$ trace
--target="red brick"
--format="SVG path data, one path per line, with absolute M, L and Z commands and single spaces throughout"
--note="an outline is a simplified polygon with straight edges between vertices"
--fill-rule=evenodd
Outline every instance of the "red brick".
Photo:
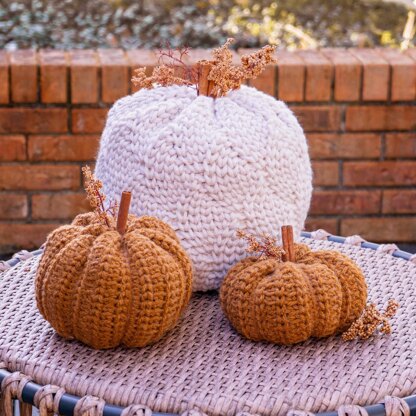
M 74 103 L 94 103 L 98 102 L 98 59 L 95 51 L 87 50 L 74 50 L 69 53 L 69 57 L 71 66 L 71 101 Z
M 134 74 L 134 70 L 142 67 L 146 67 L 146 74 L 150 76 L 154 68 L 154 67 L 158 65 L 158 57 L 156 51 L 152 50 L 144 49 L 136 49 L 134 50 L 129 50 L 126 52 L 128 60 L 129 60 L 131 69 L 131 73 Z M 131 88 L 132 92 L 136 92 L 140 89 L 132 84 L 131 83 Z
M 346 129 L 352 131 L 367 131 L 400 130 L 412 130 L 416 128 L 416 107 L 412 106 L 351 106 L 346 109 Z
M 345 162 L 343 176 L 345 186 L 373 186 L 416 185 L 416 161 L 382 161 L 372 162 Z
M 51 219 L 71 219 L 81 213 L 89 211 L 90 207 L 85 192 L 71 192 L 67 193 L 58 193 L 38 194 L 32 195 L 32 218 L 37 220 L 42 219 L 50 220 Z
M 390 133 L 386 134 L 385 155 L 388 158 L 416 158 L 416 133 Z
M 41 101 L 44 103 L 67 103 L 67 57 L 65 51 L 51 50 L 42 50 L 39 52 L 40 64 Z
M 35 51 L 31 50 L 17 50 L 10 53 L 11 75 L 11 91 L 12 101 L 17 103 L 36 102 L 38 98 L 37 89 L 38 89 L 37 70 L 37 55 Z
M 382 57 L 388 61 L 391 67 L 391 101 L 411 101 L 415 99 L 416 95 L 416 64 L 411 58 L 397 50 L 389 48 L 383 48 L 378 50 Z
M 291 110 L 294 112 L 305 131 L 313 131 L 317 132 L 326 131 L 336 131 L 340 129 L 341 125 L 341 108 L 336 106 L 291 106 Z
M 313 182 L 314 186 L 334 186 L 338 185 L 339 179 L 339 167 L 338 162 L 332 161 L 313 161 L 312 165 L 313 169 Z
M 24 164 L 16 165 L 4 165 L 0 166 L 0 190 L 49 190 L 72 189 L 76 189 L 80 187 L 80 170 L 79 166 L 67 165 L 28 165 Z
M 408 56 L 414 61 L 416 61 L 416 49 L 412 47 L 410 48 L 408 48 L 404 53 Z
M 23 194 L 9 193 L 1 193 L 0 196 L 1 203 L 0 204 L 0 220 L 11 219 L 22 219 L 27 217 L 28 213 L 28 209 L 27 196 Z
M 386 242 L 390 243 L 395 242 L 414 242 L 416 234 L 416 217 L 398 217 L 368 218 L 345 218 L 341 220 L 341 233 L 346 236 L 359 234 L 365 239 L 369 241 L 380 242 Z
M 9 59 L 6 51 L 0 51 L 0 104 L 5 104 L 9 103 L 9 88 L 10 84 L 9 75 Z
M 305 99 L 307 101 L 329 101 L 331 97 L 331 90 L 333 71 L 333 65 L 325 56 L 318 51 L 304 50 L 297 53 L 304 60 L 306 68 L 306 76 Z
M 11 135 L 9 136 L 0 136 L 0 161 L 20 161 L 26 159 L 26 138 L 22 135 Z
M 337 235 L 338 233 L 338 220 L 335 218 L 308 217 L 305 224 L 305 230 L 310 231 L 314 231 L 319 229 L 323 229 L 332 234 Z
M 363 66 L 363 75 L 362 98 L 363 101 L 384 101 L 388 99 L 389 91 L 389 73 L 390 69 L 387 61 L 383 57 L 379 55 L 377 51 L 372 49 L 350 49 L 350 52 L 362 62 Z
M 254 87 L 263 92 L 274 97 L 276 89 L 276 65 L 268 65 L 262 73 L 255 79 L 249 80 L 248 84 L 253 87 Z
M 104 127 L 108 109 L 99 108 L 97 109 L 72 109 L 72 133 L 101 133 Z
M 129 65 L 124 52 L 119 49 L 100 49 L 98 52 L 101 63 L 101 67 L 102 75 L 101 80 L 102 84 L 101 88 L 102 92 L 102 102 L 111 103 L 124 96 L 129 93 Z
M 326 190 L 322 191 L 318 190 L 313 193 L 312 202 L 310 212 L 311 215 L 322 215 L 331 214 L 335 215 L 354 214 L 374 214 L 380 212 L 381 200 L 381 191 L 369 191 L 347 190 Z
M 302 102 L 304 98 L 305 76 L 305 64 L 301 57 L 294 53 L 283 51 L 277 51 L 278 77 L 278 99 L 289 102 Z
M 56 223 L 38 224 L 7 223 L 6 223 L 0 223 L 0 251 L 5 252 L 15 251 L 19 249 L 31 249 L 40 247 L 45 241 L 48 234 L 60 225 Z
M 366 159 L 379 158 L 381 151 L 381 135 L 369 133 L 356 134 L 316 133 L 311 133 L 306 137 L 308 138 L 309 150 L 311 158 L 316 159 Z
M 28 147 L 28 151 L 29 159 L 33 161 L 85 161 L 94 159 L 98 150 L 99 136 L 86 135 L 74 136 L 67 135 L 65 136 L 45 136 L 29 136 Z
M 412 214 L 416 213 L 416 189 L 407 190 L 409 189 L 394 189 L 390 190 L 383 190 L 383 197 L 382 212 L 390 214 Z
M 31 108 L 0 108 L 0 133 L 63 133 L 67 131 L 67 109 L 49 108 L 43 109 Z
M 334 66 L 334 97 L 335 101 L 359 101 L 361 93 L 361 78 L 362 66 L 361 62 L 348 51 L 349 50 L 338 48 L 328 48 L 322 50 L 323 54 L 329 59 L 331 60 Z

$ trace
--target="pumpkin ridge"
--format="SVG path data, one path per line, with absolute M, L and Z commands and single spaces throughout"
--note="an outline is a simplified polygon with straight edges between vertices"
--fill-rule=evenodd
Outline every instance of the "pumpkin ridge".
M 362 278 L 362 272 L 349 258 L 340 253 L 333 251 L 318 251 L 313 253 L 317 260 L 323 263 L 332 270 L 333 270 L 341 284 L 342 289 L 343 301 L 340 323 L 338 328 L 340 332 L 346 329 L 361 313 L 365 305 L 367 297 L 367 287 L 365 282 Z
M 319 314 L 318 307 L 319 309 L 319 303 L 316 298 L 316 293 L 313 284 L 311 280 L 310 271 L 308 267 L 303 265 L 299 265 L 299 270 L 303 277 L 307 289 L 309 293 L 309 297 L 311 301 L 310 304 L 309 313 L 311 321 L 310 336 L 313 336 L 314 332 L 316 329 L 318 323 L 317 318 Z
M 180 303 L 183 304 L 183 309 L 189 300 L 192 292 L 191 278 L 192 274 L 192 265 L 186 254 L 180 244 L 178 239 L 173 239 L 165 235 L 158 229 L 145 228 L 145 229 L 140 228 L 129 232 L 132 233 L 137 233 L 148 238 L 153 243 L 159 247 L 176 262 L 182 266 L 177 269 L 181 276 L 181 283 L 184 290 L 180 291 L 181 300 Z
M 241 317 L 241 311 L 246 310 L 245 306 L 248 301 L 246 298 L 250 292 L 248 291 L 257 284 L 256 280 L 252 279 L 251 269 L 257 270 L 258 265 L 256 257 L 249 257 L 232 267 L 225 278 L 221 287 L 220 299 L 224 312 L 229 318 L 235 327 L 240 328 L 240 321 L 244 319 L 244 315 Z M 233 296 L 230 300 L 227 295 L 233 291 Z M 242 307 L 235 309 L 235 305 L 239 305 L 240 302 Z M 251 331 L 247 327 L 246 329 L 241 328 L 241 331 Z M 243 288 L 239 289 L 242 284 Z M 256 337 L 253 333 L 251 336 Z M 247 309 L 249 314 L 250 309 Z M 243 335 L 249 336 L 244 333 Z
M 233 285 L 235 284 L 234 280 L 239 277 L 240 273 L 241 273 L 247 268 L 254 264 L 259 259 L 255 257 L 248 257 L 237 263 L 230 268 L 228 273 L 223 282 L 220 292 L 220 302 L 224 312 L 226 316 L 229 316 L 229 311 L 228 307 L 229 303 L 226 301 L 231 290 Z
M 55 230 L 48 236 L 45 247 L 49 248 L 43 252 L 38 268 L 35 284 L 36 297 L 36 301 L 41 314 L 44 315 L 44 310 L 45 308 L 41 294 L 43 293 L 44 284 L 47 277 L 47 271 L 53 259 L 66 244 L 80 232 L 80 230 L 70 226 L 71 225 L 66 225 Z
M 134 284 L 133 291 L 133 308 L 135 315 L 132 321 L 134 325 L 128 328 L 123 338 L 123 343 L 128 346 L 132 344 L 139 346 L 145 345 L 151 341 L 153 342 L 160 338 L 167 330 L 171 329 L 180 315 L 183 305 L 173 299 L 177 298 L 177 292 L 181 286 L 181 273 L 178 274 L 179 265 L 171 255 L 145 236 L 136 231 L 125 234 L 126 248 L 130 256 L 132 275 Z M 166 282 L 175 289 L 169 298 L 160 298 L 157 294 L 166 293 Z M 150 307 L 152 314 L 144 314 L 140 310 L 148 311 Z M 160 289 L 161 282 L 165 289 Z M 159 304 L 155 304 L 155 296 Z M 166 321 L 164 321 L 163 315 L 166 315 Z M 184 301 L 180 295 L 180 301 Z M 179 285 L 177 281 L 179 277 Z
M 253 339 L 258 340 L 262 339 L 261 329 L 256 319 L 256 313 L 255 308 L 250 307 L 250 303 L 257 300 L 256 291 L 261 281 L 270 274 L 274 272 L 276 267 L 273 261 L 267 260 L 260 261 L 258 259 L 254 264 L 250 265 L 245 269 L 240 271 L 238 275 L 239 280 L 235 279 L 232 284 L 238 288 L 239 281 L 245 281 L 246 285 L 242 294 L 241 295 L 242 299 L 240 300 L 235 291 L 233 297 L 232 304 L 234 307 L 234 314 L 236 311 L 239 323 L 238 326 L 243 329 L 243 334 Z M 245 327 L 240 324 L 246 321 L 253 323 Z
M 179 239 L 171 226 L 155 217 L 145 215 L 140 217 L 136 217 L 129 213 L 126 233 L 134 231 L 140 229 L 147 229 L 156 230 L 162 232 L 162 234 L 167 235 L 174 240 L 179 243 Z
M 129 279 L 123 253 L 121 249 L 122 245 L 121 236 L 116 230 L 110 230 L 99 235 L 92 245 L 84 271 L 79 282 L 79 286 L 76 313 L 76 320 L 78 324 L 74 329 L 75 336 L 87 344 L 99 348 L 108 348 L 118 345 L 121 340 L 129 306 L 128 296 L 129 288 Z M 100 279 L 99 283 L 95 282 L 97 277 Z
M 256 319 L 259 319 L 262 335 L 262 339 L 284 344 L 304 341 L 311 336 L 312 327 L 311 314 L 311 305 L 307 295 L 309 291 L 309 289 L 302 272 L 295 267 L 292 263 L 286 262 L 280 264 L 269 281 L 262 280 L 257 289 L 263 291 L 263 301 L 258 298 L 255 305 L 256 313 Z M 270 301 L 268 302 L 264 295 L 270 292 Z M 295 320 L 297 324 L 294 329 L 289 324 Z M 275 310 L 270 313 L 270 306 Z
M 83 269 L 88 257 L 89 247 L 93 239 L 93 236 L 84 235 L 78 235 L 77 237 L 64 246 L 54 258 L 50 266 L 46 271 L 47 279 L 42 295 L 46 307 L 44 316 L 48 321 L 52 322 L 54 327 L 60 335 L 66 338 L 71 337 L 72 329 L 74 322 L 73 294 L 76 293 L 76 285 L 79 274 Z
M 314 328 L 312 332 L 312 336 L 317 337 L 324 337 L 333 334 L 339 326 L 341 313 L 342 301 L 342 289 L 339 280 L 333 271 L 325 266 L 318 264 L 312 265 L 304 265 L 305 271 L 308 277 L 308 281 L 311 286 L 315 307 Z
M 127 316 L 122 334 L 121 342 L 123 342 L 124 337 L 128 329 L 131 324 L 131 320 L 133 315 L 132 310 L 133 306 L 133 279 L 131 271 L 132 269 L 131 267 L 129 254 L 126 246 L 125 239 L 125 234 L 121 238 L 121 248 L 124 260 L 126 265 L 126 269 L 128 273 L 129 283 L 130 288 L 129 293 L 129 298 Z

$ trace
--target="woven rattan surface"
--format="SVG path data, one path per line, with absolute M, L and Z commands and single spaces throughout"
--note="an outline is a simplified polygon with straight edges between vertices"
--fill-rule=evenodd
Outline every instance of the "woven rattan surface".
M 211 415 L 234 415 L 240 411 L 269 415 L 282 415 L 292 408 L 316 412 L 336 409 L 343 404 L 367 405 L 379 402 L 387 395 L 402 397 L 416 393 L 416 264 L 387 254 L 346 244 L 306 239 L 307 243 L 314 249 L 322 248 L 335 249 L 350 255 L 362 268 L 369 284 L 369 298 L 382 306 L 393 296 L 402 304 L 397 316 L 393 321 L 394 333 L 389 336 L 378 336 L 366 341 L 344 342 L 338 337 L 318 341 L 313 340 L 291 347 L 280 347 L 265 343 L 257 343 L 245 340 L 232 329 L 220 310 L 216 293 L 195 295 L 182 321 L 156 345 L 140 349 L 127 350 L 120 348 L 104 351 L 93 350 L 75 341 L 69 342 L 62 340 L 39 315 L 34 302 L 33 281 L 39 260 L 37 256 L 20 264 L 0 275 L 0 360 L 5 362 L 10 371 L 20 370 L 40 384 L 57 384 L 70 393 L 81 396 L 88 394 L 98 396 L 111 403 L 125 406 L 134 403 L 148 405 L 152 410 L 178 413 L 185 410 L 198 408 Z

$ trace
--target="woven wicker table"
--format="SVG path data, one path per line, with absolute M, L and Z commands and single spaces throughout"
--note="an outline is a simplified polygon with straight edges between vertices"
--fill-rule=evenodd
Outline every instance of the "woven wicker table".
M 339 337 L 310 341 L 291 347 L 280 347 L 265 343 L 256 343 L 245 340 L 232 329 L 220 310 L 217 293 L 195 294 L 180 324 L 157 344 L 142 349 L 95 351 L 75 341 L 69 342 L 61 339 L 39 315 L 34 302 L 33 282 L 41 251 L 24 255 L 2 265 L 5 270 L 0 276 L 0 378 L 3 403 L 0 412 L 8 416 L 12 414 L 12 401 L 17 398 L 21 403 L 21 415 L 29 415 L 33 404 L 44 414 L 125 416 L 167 414 L 210 415 L 303 415 L 312 413 L 337 411 L 339 415 L 416 415 L 416 376 L 416 258 L 389 245 L 378 246 L 354 237 L 345 239 L 320 232 L 310 234 L 304 233 L 303 240 L 314 249 L 338 250 L 351 256 L 364 270 L 369 284 L 369 299 L 384 306 L 390 297 L 397 299 L 401 306 L 393 322 L 394 333 L 389 336 L 378 336 L 366 341 L 343 342 Z

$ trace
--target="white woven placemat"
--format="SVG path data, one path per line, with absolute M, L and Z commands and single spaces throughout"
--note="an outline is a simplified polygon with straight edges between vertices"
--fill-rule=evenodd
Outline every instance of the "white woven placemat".
M 394 297 L 402 304 L 393 323 L 393 334 L 389 336 L 378 336 L 366 341 L 344 342 L 338 337 L 318 341 L 314 340 L 291 347 L 281 347 L 270 344 L 250 342 L 242 338 L 230 327 L 219 307 L 217 293 L 195 295 L 184 317 L 176 328 L 155 345 L 141 349 L 127 350 L 122 348 L 106 351 L 95 351 L 75 341 L 68 342 L 60 338 L 39 315 L 34 302 L 33 283 L 39 256 L 23 262 L 0 275 L 0 361 L 4 361 L 10 371 L 22 371 L 40 384 L 57 384 L 70 393 L 81 396 L 88 394 L 98 396 L 110 403 L 124 406 L 134 403 L 145 404 L 155 411 L 179 413 L 189 408 L 198 408 L 211 415 L 234 415 L 239 411 L 269 415 L 285 415 L 289 409 L 300 409 L 314 412 L 334 410 L 343 404 L 367 405 L 379 402 L 387 395 L 402 397 L 416 393 L 416 264 L 368 249 L 325 241 L 305 240 L 314 249 L 322 248 L 335 249 L 350 255 L 364 269 L 370 288 L 369 298 L 383 307 L 389 298 Z

